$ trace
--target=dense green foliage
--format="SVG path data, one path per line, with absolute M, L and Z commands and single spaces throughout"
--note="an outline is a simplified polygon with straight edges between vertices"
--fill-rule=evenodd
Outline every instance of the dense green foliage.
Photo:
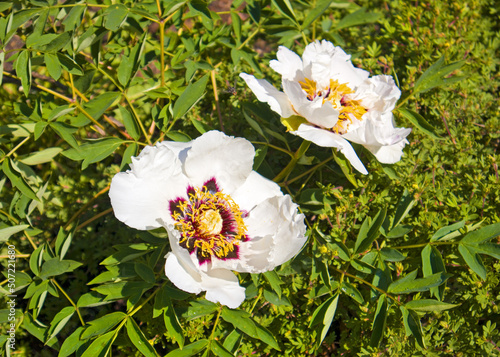
M 499 86 L 500 28 L 495 0 L 407 2 L 403 1 L 294 1 L 280 0 L 216 2 L 155 0 L 143 1 L 92 1 L 21 0 L 0 3 L 0 165 L 0 230 L 2 271 L 1 350 L 6 352 L 10 294 L 16 294 L 16 354 L 30 356 L 166 355 L 170 356 L 209 355 L 225 356 L 408 355 L 500 355 L 499 317 L 500 278 L 500 181 L 498 172 L 500 136 Z M 164 256 L 170 250 L 165 231 L 140 232 L 129 228 L 114 218 L 107 194 L 111 178 L 148 144 L 164 140 L 187 141 L 212 128 L 251 140 L 257 151 L 254 169 L 270 179 L 278 177 L 283 191 L 289 193 L 307 216 L 308 242 L 296 259 L 266 274 L 239 274 L 240 283 L 247 287 L 247 301 L 235 311 L 176 289 L 163 274 Z M 355 146 L 370 174 L 355 173 L 339 154 L 312 144 L 304 155 L 297 155 L 302 139 L 287 133 L 278 116 L 257 99 L 238 76 L 240 72 L 252 73 L 280 87 L 280 77 L 267 66 L 281 44 L 300 54 L 306 45 L 316 39 L 327 39 L 350 53 L 356 66 L 395 77 L 403 94 L 395 113 L 398 126 L 413 128 L 401 162 L 383 166 L 360 146 Z M 8 266 L 11 245 L 16 247 L 15 290 L 9 291 Z

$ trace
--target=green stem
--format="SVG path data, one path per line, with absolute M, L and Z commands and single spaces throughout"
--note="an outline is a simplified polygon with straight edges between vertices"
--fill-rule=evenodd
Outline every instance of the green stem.
M 442 242 L 436 241 L 437 242 L 432 242 L 416 244 L 404 246 L 402 246 L 390 247 L 393 249 L 406 249 L 419 248 L 424 247 L 429 244 L 432 245 L 453 245 L 460 244 L 460 242 L 452 241 L 446 241 Z
M 85 323 L 76 304 L 73 301 L 64 290 L 57 282 L 55 279 L 51 279 L 51 281 L 63 294 L 74 308 L 79 318 L 82 325 L 83 326 L 85 326 Z
M 30 136 L 28 136 L 24 139 L 15 147 L 8 153 L 3 157 L 0 159 L 0 163 L 4 161 L 5 159 L 9 157 L 16 151 L 25 143 L 30 139 Z
M 294 157 L 294 154 L 288 150 L 268 143 L 267 142 L 251 141 L 252 144 L 260 145 L 264 145 L 287 154 L 288 155 L 292 158 Z
M 329 162 L 329 161 L 333 160 L 333 157 L 330 157 L 328 158 L 316 165 L 310 169 L 299 175 L 293 178 L 282 183 L 282 185 L 287 185 L 311 173 L 312 173 L 322 166 Z
M 296 165 L 298 161 L 305 153 L 309 147 L 311 143 L 312 142 L 308 141 L 304 140 L 299 148 L 294 155 L 292 159 L 288 164 L 273 180 L 274 182 L 278 182 L 282 180 L 287 178 L 288 176 L 292 171 Z

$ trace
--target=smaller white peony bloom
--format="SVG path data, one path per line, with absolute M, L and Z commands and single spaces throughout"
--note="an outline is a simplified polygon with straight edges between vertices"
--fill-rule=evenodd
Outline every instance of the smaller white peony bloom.
M 273 111 L 277 112 L 282 118 L 283 123 L 295 134 L 320 146 L 338 148 L 358 171 L 367 175 L 367 171 L 348 141 L 364 145 L 381 163 L 394 163 L 400 160 L 411 129 L 394 127 L 392 112 L 401 93 L 391 76 L 381 75 L 370 77 L 367 71 L 354 67 L 349 56 L 340 48 L 324 40 L 307 45 L 301 59 L 297 54 L 282 46 L 278 50 L 277 59 L 270 62 L 271 68 L 282 75 L 283 92 L 279 91 L 266 81 L 244 73 L 240 74 L 259 100 L 268 103 Z
M 235 309 L 245 300 L 245 289 L 239 285 L 238 277 L 231 271 L 257 273 L 271 270 L 294 257 L 306 242 L 304 216 L 298 213 L 298 206 L 292 202 L 290 196 L 282 193 L 277 184 L 252 171 L 255 150 L 246 139 L 230 137 L 218 131 L 211 131 L 188 143 L 163 142 L 145 148 L 138 157 L 132 158 L 131 169 L 117 174 L 112 180 L 109 194 L 115 215 L 121 221 L 134 228 L 144 230 L 163 227 L 167 230 L 172 251 L 166 255 L 165 274 L 179 289 L 197 294 L 205 290 L 207 299 Z

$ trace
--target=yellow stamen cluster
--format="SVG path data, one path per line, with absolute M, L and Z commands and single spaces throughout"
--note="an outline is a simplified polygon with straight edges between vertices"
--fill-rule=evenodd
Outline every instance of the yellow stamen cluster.
M 238 206 L 229 195 L 219 192 L 212 193 L 206 188 L 201 190 L 196 188 L 193 192 L 189 194 L 189 200 L 185 201 L 179 202 L 176 211 L 171 215 L 176 222 L 176 227 L 181 233 L 181 239 L 179 243 L 190 251 L 197 249 L 200 256 L 207 258 L 213 255 L 219 258 L 225 258 L 235 250 L 234 246 L 239 244 L 244 239 L 247 230 L 242 217 L 242 213 Z
M 362 120 L 362 116 L 368 111 L 360 104 L 360 101 L 351 99 L 349 95 L 355 92 L 347 84 L 338 82 L 338 80 L 330 79 L 329 87 L 323 89 L 317 90 L 317 84 L 315 81 L 305 78 L 305 80 L 300 82 L 301 88 L 307 93 L 307 98 L 311 101 L 318 96 L 323 97 L 323 104 L 328 100 L 335 109 L 339 110 L 339 119 L 336 125 L 331 130 L 337 133 L 345 133 L 348 129 L 349 124 L 353 123 L 353 119 Z

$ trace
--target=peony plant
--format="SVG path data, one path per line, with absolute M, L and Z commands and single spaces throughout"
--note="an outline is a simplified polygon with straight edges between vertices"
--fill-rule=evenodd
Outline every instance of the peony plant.
M 368 174 L 366 169 L 349 142 L 360 144 L 371 152 L 382 163 L 394 163 L 400 160 L 411 129 L 394 127 L 392 111 L 401 94 L 392 77 L 387 75 L 377 75 L 369 78 L 369 72 L 353 66 L 349 56 L 340 48 L 327 41 L 315 42 L 306 45 L 302 58 L 282 45 L 277 52 L 277 60 L 270 61 L 270 67 L 281 75 L 283 92 L 279 91 L 268 82 L 245 73 L 239 74 L 259 100 L 268 103 L 272 109 L 282 117 L 282 121 L 292 133 L 323 147 L 334 147 L 340 150 L 356 169 L 363 174 Z
M 218 302 L 231 308 L 237 308 L 245 300 L 245 289 L 239 285 L 238 278 L 232 271 L 254 273 L 269 271 L 294 257 L 306 242 L 304 218 L 288 195 L 284 195 L 277 184 L 252 171 L 254 148 L 246 139 L 230 137 L 219 131 L 210 131 L 195 140 L 183 143 L 166 141 L 145 148 L 138 157 L 134 157 L 129 171 L 118 173 L 112 180 L 109 194 L 115 216 L 130 227 L 142 230 L 147 230 L 164 227 L 168 233 L 171 250 L 166 256 L 165 274 L 179 289 L 196 294 L 206 290 L 206 298 L 213 302 Z

